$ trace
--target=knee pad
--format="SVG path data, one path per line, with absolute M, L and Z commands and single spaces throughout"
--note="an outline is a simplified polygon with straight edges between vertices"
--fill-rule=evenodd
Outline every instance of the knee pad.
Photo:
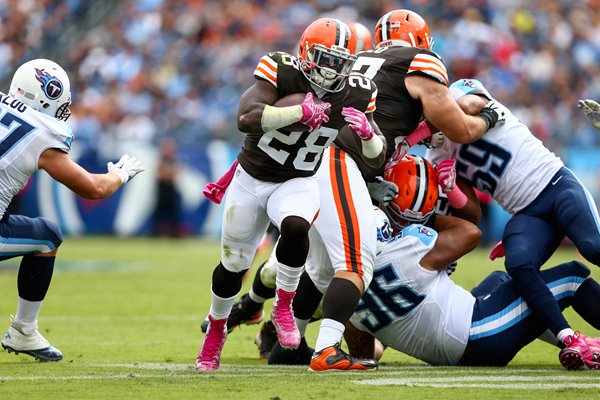
M 233 244 L 229 244 L 223 243 L 221 246 L 221 262 L 225 269 L 231 272 L 240 272 L 250 268 L 256 252 L 256 248 L 251 245 L 241 243 Z
M 531 251 L 525 247 L 514 247 L 509 249 L 505 250 L 505 266 L 508 273 L 512 276 L 512 271 L 525 267 L 526 268 L 535 268 L 540 266 L 534 266 L 534 260 L 531 255 Z
M 63 236 L 59 226 L 55 223 L 47 218 L 40 217 L 36 218 L 39 228 L 45 232 L 45 237 L 54 244 L 56 250 L 63 242 Z
M 296 216 L 290 216 L 283 219 L 281 226 L 281 235 L 292 238 L 300 238 L 307 237 L 310 227 L 310 223 L 304 219 L 300 217 Z

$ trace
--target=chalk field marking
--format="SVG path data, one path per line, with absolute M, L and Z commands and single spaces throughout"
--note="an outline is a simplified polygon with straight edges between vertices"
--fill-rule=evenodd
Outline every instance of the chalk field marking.
M 368 377 L 362 372 L 338 372 L 345 376 L 349 374 L 357 378 L 353 383 L 360 385 L 392 385 L 412 387 L 445 388 L 521 389 L 545 389 L 549 390 L 570 389 L 599 389 L 600 385 L 596 371 L 583 371 L 578 375 L 557 369 L 545 369 L 497 368 L 486 370 L 471 368 L 456 368 L 448 369 L 437 367 L 424 366 L 388 367 L 384 366 L 374 374 Z M 200 373 L 195 371 L 192 363 L 120 363 L 112 364 L 90 363 L 81 366 L 101 370 L 105 368 L 123 368 L 130 371 L 103 374 L 96 371 L 92 374 L 84 374 L 64 376 L 0 376 L 0 381 L 53 381 L 151 379 L 229 379 L 252 373 L 265 378 L 285 377 L 306 370 L 306 366 L 242 366 L 230 364 L 222 365 L 220 371 L 212 373 Z M 526 376 L 541 372 L 545 376 Z
M 453 382 L 439 383 L 435 383 L 435 379 L 431 379 L 432 382 L 428 382 L 424 379 L 389 378 L 368 380 L 354 381 L 353 383 L 361 385 L 374 385 L 378 386 L 387 385 L 395 385 L 413 387 L 448 388 L 473 388 L 496 389 L 545 389 L 549 390 L 566 389 L 596 389 L 600 388 L 600 383 L 573 383 L 573 377 L 565 378 L 563 383 L 542 383 L 540 377 L 519 377 L 515 382 L 495 383 L 466 383 Z M 558 381 L 554 376 L 551 381 Z M 474 376 L 470 381 L 475 381 Z M 492 380 L 487 377 L 482 379 Z M 468 378 L 464 377 L 466 382 Z M 591 378 L 586 379 L 591 381 Z

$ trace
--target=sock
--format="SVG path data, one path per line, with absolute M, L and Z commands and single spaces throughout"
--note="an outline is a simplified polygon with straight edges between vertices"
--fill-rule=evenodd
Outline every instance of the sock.
M 588 278 L 581 284 L 575 293 L 572 300 L 572 307 L 584 320 L 596 329 L 600 329 L 600 307 L 598 307 L 597 300 L 600 299 L 600 284 L 591 278 Z
M 261 304 L 265 303 L 267 299 L 264 298 L 258 295 L 254 292 L 254 288 L 251 288 L 248 294 L 249 297 L 251 301 L 252 301 L 255 303 Z
M 558 339 L 559 340 L 563 343 L 568 336 L 572 336 L 574 333 L 574 331 L 570 328 L 566 328 L 564 329 L 563 329 L 556 335 Z
M 563 343 L 558 340 L 558 338 L 549 330 L 544 331 L 541 335 L 537 338 L 548 343 L 552 345 L 553 346 L 559 346 L 559 343 Z
M 353 282 L 347 279 L 339 278 L 334 277 L 328 287 L 323 299 L 323 318 L 337 321 L 343 325 L 348 321 L 350 317 L 354 312 L 361 297 L 361 291 L 355 286 Z
M 223 319 L 228 318 L 236 298 L 237 294 L 231 297 L 227 298 L 223 298 L 218 296 L 213 292 L 211 296 L 211 300 L 210 313 L 213 319 Z
M 222 298 L 226 298 L 235 297 L 240 292 L 243 281 L 243 277 L 246 271 L 232 272 L 228 270 L 221 263 L 213 270 L 212 281 L 212 292 Z
M 306 271 L 301 276 L 297 291 L 292 304 L 294 312 L 294 316 L 299 320 L 306 320 L 310 322 L 314 313 L 319 308 L 323 295 L 316 287 Z
M 345 329 L 345 325 L 337 321 L 331 319 L 325 318 L 321 323 L 320 329 L 315 347 L 315 352 L 320 351 L 327 347 L 335 345 L 336 343 L 340 343 Z
M 14 319 L 15 322 L 25 324 L 34 324 L 37 320 L 37 318 L 43 302 L 41 301 L 29 301 L 19 297 L 18 300 L 18 305 L 17 312 Z
M 29 255 L 25 255 L 22 259 L 19 268 L 17 280 L 18 294 L 20 298 L 33 302 L 41 301 L 44 299 L 50 285 L 54 267 L 55 257 L 45 257 Z
M 281 289 L 287 292 L 292 292 L 296 291 L 301 275 L 304 269 L 303 267 L 291 267 L 281 263 L 277 260 L 275 260 L 277 266 L 276 285 L 276 289 Z
M 311 322 L 311 319 L 303 319 L 295 318 L 296 323 L 298 327 L 300 334 L 301 337 L 304 337 L 305 335 L 308 324 Z
M 255 275 L 250 294 L 251 293 L 256 297 L 250 297 L 258 302 L 259 297 L 265 299 L 275 298 L 276 274 L 276 266 L 271 264 L 270 260 L 268 260 L 260 266 Z

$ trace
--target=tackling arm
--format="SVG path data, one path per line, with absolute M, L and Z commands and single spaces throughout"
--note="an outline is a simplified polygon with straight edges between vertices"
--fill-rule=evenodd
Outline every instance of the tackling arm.
M 128 156 L 123 156 L 120 161 L 116 164 L 109 166 L 110 172 L 102 174 L 93 174 L 89 172 L 69 158 L 68 154 L 56 149 L 51 148 L 44 151 L 41 155 L 38 161 L 38 167 L 45 170 L 52 178 L 63 184 L 78 195 L 84 198 L 94 200 L 103 199 L 110 196 L 124 184 L 144 169 L 138 161 Z
M 481 231 L 473 224 L 461 218 L 439 215 L 437 215 L 434 228 L 439 233 L 435 244 L 432 250 L 421 259 L 420 263 L 422 267 L 432 270 L 443 270 L 447 268 L 449 264 L 455 261 L 475 248 L 478 244 L 481 238 Z
M 429 78 L 421 76 L 408 76 L 405 80 L 406 87 L 412 97 L 421 101 L 423 108 L 423 112 L 427 120 L 438 130 L 443 131 L 446 136 L 456 143 L 470 143 L 480 138 L 491 128 L 486 119 L 465 114 L 453 99 L 447 87 Z

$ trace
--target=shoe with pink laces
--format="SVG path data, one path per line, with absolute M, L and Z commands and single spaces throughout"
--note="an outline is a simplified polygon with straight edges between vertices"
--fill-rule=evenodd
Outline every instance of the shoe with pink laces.
M 591 369 L 600 369 L 600 338 L 594 338 L 584 335 L 580 335 L 588 345 L 593 354 L 592 361 L 594 364 L 591 365 L 586 363 L 587 367 Z
M 227 330 L 226 326 L 228 318 L 216 320 L 209 315 L 209 323 L 207 332 L 203 344 L 196 361 L 196 370 L 201 371 L 214 371 L 219 369 L 220 365 L 220 357 L 227 335 Z
M 559 356 L 559 360 L 564 367 L 569 370 L 575 370 L 585 366 L 591 369 L 600 369 L 600 360 L 594 354 L 594 352 L 586 342 L 583 336 L 578 331 L 574 335 L 570 335 L 564 340 L 565 348 L 560 351 Z
M 300 344 L 301 339 L 299 331 L 293 315 L 292 302 L 296 292 L 288 292 L 282 289 L 276 289 L 276 295 L 271 314 L 271 319 L 275 328 L 280 345 L 285 349 L 296 349 Z

